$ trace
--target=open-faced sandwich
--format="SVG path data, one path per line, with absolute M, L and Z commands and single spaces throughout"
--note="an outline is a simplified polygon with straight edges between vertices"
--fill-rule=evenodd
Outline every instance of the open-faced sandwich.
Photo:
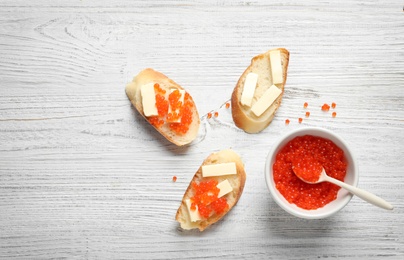
M 229 212 L 237 203 L 243 191 L 246 178 L 243 163 L 239 155 L 232 150 L 228 149 L 210 154 L 204 161 L 195 174 L 188 187 L 184 195 L 180 206 L 176 215 L 176 220 L 180 223 L 182 228 L 187 230 L 198 228 L 201 232 L 209 226 L 217 222 Z
M 231 97 L 232 115 L 235 125 L 240 128 L 249 133 L 258 133 L 267 127 L 273 119 L 276 112 L 280 105 L 284 91 L 284 87 L 286 82 L 289 58 L 289 52 L 283 48 L 279 48 L 268 51 L 253 58 L 250 64 L 241 76 L 235 87 Z
M 195 104 L 190 94 L 175 82 L 163 74 L 152 69 L 148 68 L 140 72 L 126 87 L 126 93 L 132 104 L 143 117 L 158 131 L 168 140 L 176 145 L 181 146 L 191 143 L 197 136 L 200 123 L 199 115 Z

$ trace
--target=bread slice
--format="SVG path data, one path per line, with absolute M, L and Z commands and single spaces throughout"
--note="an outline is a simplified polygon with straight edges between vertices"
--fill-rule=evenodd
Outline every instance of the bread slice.
M 132 82 L 128 83 L 126 87 L 126 93 L 129 99 L 133 105 L 142 116 L 149 122 L 149 119 L 144 115 L 142 101 L 141 91 L 141 87 L 146 84 L 153 83 L 158 83 L 162 89 L 166 90 L 166 99 L 168 99 L 169 89 L 177 89 L 182 90 L 183 88 L 175 82 L 166 76 L 161 73 L 149 68 L 142 71 L 134 78 Z M 184 134 L 179 133 L 174 131 L 170 128 L 168 123 L 164 123 L 163 125 L 159 127 L 153 126 L 156 130 L 160 132 L 166 139 L 178 146 L 182 146 L 191 143 L 196 137 L 198 133 L 200 122 L 199 115 L 195 103 L 190 95 L 190 102 L 194 105 L 191 107 L 192 115 L 192 122 L 189 127 L 188 131 Z
M 239 155 L 232 150 L 228 149 L 213 153 L 208 156 L 195 174 L 188 187 L 184 195 L 180 206 L 176 214 L 176 220 L 180 223 L 182 228 L 188 230 L 197 228 L 201 231 L 205 230 L 206 228 L 215 223 L 227 214 L 237 203 L 243 191 L 246 179 L 246 175 L 244 169 L 244 165 Z M 228 207 L 221 215 L 215 214 L 211 215 L 209 218 L 194 222 L 190 220 L 188 209 L 184 201 L 193 197 L 195 193 L 194 189 L 192 186 L 192 182 L 200 183 L 198 182 L 205 181 L 215 179 L 219 183 L 227 179 L 231 185 L 233 189 L 230 193 L 223 196 L 227 199 Z M 208 177 L 202 177 L 202 166 L 206 165 L 215 164 L 228 163 L 233 162 L 236 164 L 237 174 L 231 175 Z
M 232 94 L 231 100 L 232 114 L 233 120 L 236 126 L 248 133 L 258 133 L 267 127 L 273 119 L 275 114 L 281 103 L 282 98 L 287 77 L 287 73 L 289 60 L 289 51 L 283 48 L 270 50 L 253 58 L 250 64 L 241 76 L 236 85 Z M 279 50 L 281 55 L 281 62 L 283 73 L 283 84 L 275 84 L 282 92 L 278 98 L 274 102 L 261 116 L 257 117 L 251 110 L 251 108 L 259 99 L 267 89 L 273 85 L 273 81 L 271 72 L 270 57 L 270 51 Z M 258 74 L 258 79 L 251 107 L 248 107 L 241 104 L 241 97 L 243 90 L 246 77 L 251 72 Z

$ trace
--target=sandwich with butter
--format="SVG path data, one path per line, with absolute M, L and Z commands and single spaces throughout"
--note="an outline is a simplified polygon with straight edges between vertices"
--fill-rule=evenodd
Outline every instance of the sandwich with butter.
M 276 48 L 268 51 L 253 58 L 250 64 L 241 76 L 236 85 L 233 91 L 231 99 L 232 114 L 233 120 L 236 126 L 248 133 L 257 133 L 265 129 L 272 121 L 276 112 L 280 105 L 284 91 L 284 87 L 286 82 L 289 59 L 289 51 L 283 48 Z
M 210 154 L 203 162 L 193 177 L 184 195 L 180 206 L 176 214 L 176 219 L 180 224 L 182 228 L 187 230 L 194 229 L 198 229 L 202 231 L 222 218 L 236 205 L 243 191 L 246 178 L 244 169 L 244 165 L 239 155 L 232 150 L 228 149 Z
M 182 146 L 191 143 L 196 137 L 198 133 L 200 122 L 199 115 L 195 104 L 190 94 L 175 82 L 163 74 L 152 69 L 148 68 L 140 72 L 126 87 L 126 94 L 133 105 L 142 116 L 158 131 L 168 140 L 178 146 Z

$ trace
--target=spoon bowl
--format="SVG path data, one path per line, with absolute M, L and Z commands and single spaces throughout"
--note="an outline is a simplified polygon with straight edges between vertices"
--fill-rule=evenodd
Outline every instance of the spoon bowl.
M 315 180 L 307 178 L 299 169 L 294 166 L 292 168 L 298 178 L 305 182 L 310 184 L 314 184 L 326 181 L 332 183 L 341 187 L 347 190 L 351 193 L 368 202 L 383 209 L 392 210 L 393 206 L 389 203 L 381 198 L 371 193 L 361 189 L 345 183 L 338 180 L 327 175 L 327 173 L 323 167 L 322 170 L 318 175 L 318 178 Z M 317 175 L 315 172 L 314 175 Z

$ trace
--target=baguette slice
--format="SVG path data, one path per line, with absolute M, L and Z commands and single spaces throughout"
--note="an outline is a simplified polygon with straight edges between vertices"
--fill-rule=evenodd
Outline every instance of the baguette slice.
M 267 127 L 273 119 L 276 112 L 280 105 L 284 91 L 284 87 L 286 82 L 289 59 L 289 51 L 283 48 L 270 50 L 253 58 L 250 64 L 241 76 L 236 85 L 232 94 L 231 100 L 232 114 L 233 120 L 236 126 L 248 133 L 258 133 Z M 270 51 L 279 50 L 281 55 L 281 60 L 283 75 L 283 84 L 275 84 L 282 92 L 278 98 L 274 102 L 261 116 L 257 117 L 251 110 L 251 108 L 259 99 L 267 89 L 273 85 L 270 61 Z M 258 74 L 258 79 L 251 107 L 248 107 L 241 104 L 241 97 L 243 90 L 246 77 L 251 72 Z
M 146 84 L 151 83 L 158 83 L 162 89 L 166 90 L 166 98 L 167 100 L 170 89 L 177 89 L 182 90 L 183 88 L 175 82 L 166 76 L 161 73 L 154 70 L 150 68 L 147 68 L 139 73 L 133 80 L 133 81 L 127 84 L 126 89 L 126 93 L 129 99 L 133 105 L 142 116 L 149 122 L 148 118 L 144 115 L 142 102 L 141 91 L 141 87 Z M 162 134 L 166 139 L 178 146 L 182 146 L 191 143 L 196 137 L 198 133 L 200 122 L 199 115 L 195 103 L 190 95 L 190 100 L 193 105 L 191 108 L 192 114 L 192 122 L 189 127 L 188 131 L 184 135 L 170 129 L 169 124 L 165 123 L 160 127 L 153 126 L 156 130 Z
M 243 191 L 246 179 L 246 175 L 244 169 L 244 165 L 239 155 L 232 150 L 228 149 L 213 153 L 208 156 L 195 174 L 188 187 L 184 195 L 180 206 L 176 214 L 176 220 L 180 223 L 182 228 L 188 230 L 197 228 L 201 231 L 205 230 L 206 228 L 220 220 L 225 215 L 236 205 Z M 227 179 L 231 185 L 233 189 L 232 191 L 224 196 L 227 200 L 229 207 L 220 215 L 214 213 L 208 219 L 204 219 L 194 222 L 191 221 L 187 207 L 185 203 L 185 199 L 191 199 L 194 195 L 194 190 L 192 186 L 192 182 L 198 182 L 205 181 L 215 179 L 219 183 Z M 208 177 L 202 177 L 202 166 L 212 164 L 228 163 L 233 162 L 236 164 L 237 174 L 231 175 Z

